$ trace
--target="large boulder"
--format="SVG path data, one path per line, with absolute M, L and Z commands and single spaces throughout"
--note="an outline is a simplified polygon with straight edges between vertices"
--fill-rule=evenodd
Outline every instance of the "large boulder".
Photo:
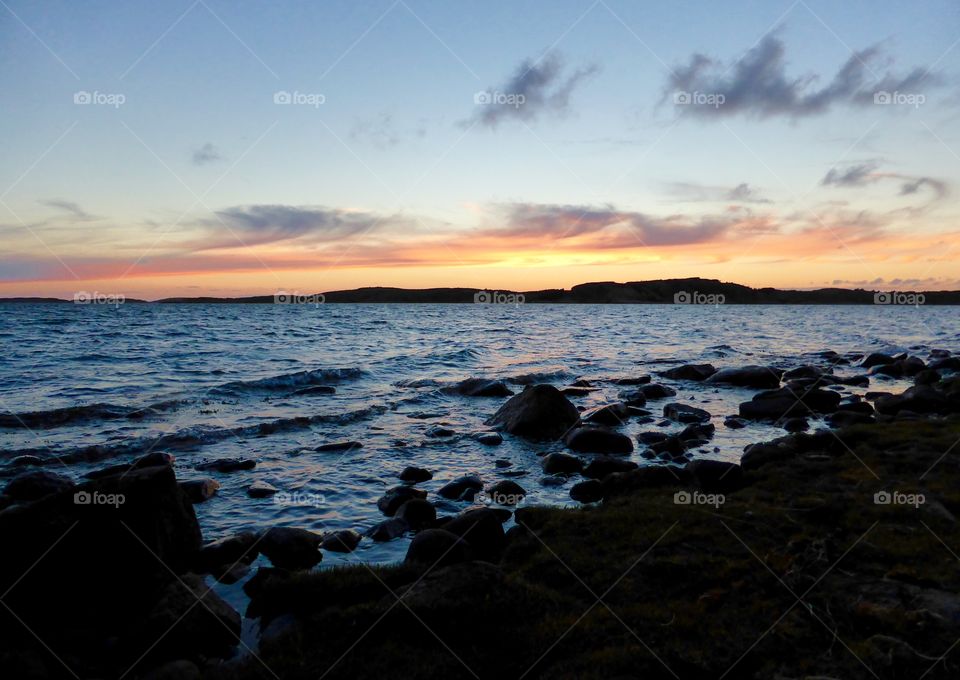
M 579 427 L 567 433 L 564 442 L 572 451 L 587 453 L 616 454 L 627 454 L 633 451 L 633 443 L 628 436 L 606 429 L 595 427 Z
M 480 477 L 476 475 L 466 475 L 455 479 L 440 488 L 437 493 L 441 496 L 448 499 L 455 500 L 461 499 L 468 500 L 474 499 L 470 493 L 474 494 L 483 489 L 483 483 Z
M 398 486 L 390 489 L 377 501 L 378 509 L 384 514 L 389 517 L 393 517 L 399 508 L 408 501 L 416 498 L 423 499 L 428 495 L 425 491 L 408 486 Z
M 499 514 L 491 509 L 481 508 L 466 511 L 443 524 L 442 529 L 464 539 L 470 545 L 475 558 L 493 562 L 497 562 L 505 545 L 505 536 Z
M 47 470 L 32 470 L 18 475 L 11 479 L 2 494 L 14 502 L 33 501 L 48 495 L 70 490 L 76 485 L 69 477 Z
M 569 473 L 576 473 L 581 471 L 583 467 L 582 461 L 575 456 L 559 452 L 546 454 L 541 461 L 543 471 L 548 474 Z
M 514 394 L 503 382 L 495 380 L 491 380 L 480 378 L 470 378 L 460 382 L 453 386 L 445 388 L 442 391 L 449 394 L 455 394 L 463 396 L 478 397 L 497 397 L 510 396 Z
M 581 414 L 581 420 L 586 423 L 616 427 L 623 425 L 632 415 L 628 406 L 624 403 L 619 402 L 593 408 L 586 411 Z
M 709 364 L 689 364 L 676 367 L 660 372 L 661 376 L 671 379 L 682 380 L 688 380 L 702 382 L 717 372 L 717 370 L 713 365 Z
M 260 552 L 268 558 L 275 567 L 287 569 L 308 569 L 321 561 L 322 555 L 319 548 L 323 540 L 322 536 L 308 530 L 294 527 L 272 527 L 264 532 L 259 544 Z
M 599 455 L 592 458 L 583 471 L 583 476 L 592 479 L 601 479 L 607 475 L 617 472 L 624 472 L 638 468 L 638 464 L 620 457 Z
M 496 429 L 532 439 L 557 440 L 579 421 L 580 415 L 576 407 L 556 388 L 550 385 L 541 384 L 527 387 L 523 392 L 510 398 L 486 423 Z
M 404 503 L 396 512 L 395 518 L 403 522 L 411 528 L 417 530 L 423 528 L 432 526 L 435 522 L 437 518 L 436 509 L 428 500 L 415 498 Z
M 882 396 L 875 401 L 875 408 L 880 414 L 889 415 L 895 415 L 901 411 L 908 411 L 921 414 L 947 414 L 959 411 L 957 399 L 951 401 L 945 393 L 932 386 L 924 385 L 910 387 L 900 395 Z
M 323 535 L 321 545 L 322 549 L 330 552 L 349 553 L 354 551 L 362 539 L 362 535 L 351 529 L 347 529 L 329 532 Z M 408 503 L 415 501 L 409 501 Z
M 782 373 L 780 369 L 765 366 L 750 365 L 741 367 L 721 369 L 707 378 L 706 382 L 713 384 L 727 384 L 736 386 L 762 389 L 779 387 Z
M 741 465 L 724 461 L 704 459 L 699 459 L 687 463 L 686 468 L 691 475 L 694 483 L 697 487 L 707 493 L 728 493 L 734 491 L 743 485 Z
M 756 420 L 770 419 L 779 420 L 788 417 L 802 417 L 808 415 L 811 411 L 815 413 L 831 413 L 837 409 L 842 398 L 840 394 L 832 390 L 811 389 L 806 391 L 797 391 L 786 388 L 761 392 L 755 395 L 751 401 L 740 404 L 739 413 L 740 417 Z
M 603 487 L 601 481 L 594 479 L 589 479 L 578 483 L 573 486 L 570 491 L 570 498 L 581 503 L 592 503 L 602 500 L 603 496 Z

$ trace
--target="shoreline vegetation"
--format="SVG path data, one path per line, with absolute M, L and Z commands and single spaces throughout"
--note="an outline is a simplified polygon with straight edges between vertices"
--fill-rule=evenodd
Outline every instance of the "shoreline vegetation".
M 428 495 L 415 487 L 430 472 L 411 467 L 377 504 L 386 518 L 376 527 L 382 540 L 414 532 L 405 561 L 380 567 L 362 563 L 311 572 L 325 551 L 352 552 L 362 535 L 350 530 L 319 534 L 296 527 L 252 530 L 205 545 L 188 490 L 177 482 L 172 457 L 160 451 L 89 474 L 79 485 L 55 471 L 54 461 L 29 460 L 3 490 L 0 537 L 9 548 L 0 564 L 0 665 L 16 678 L 77 677 L 242 680 L 266 678 L 684 678 L 955 678 L 960 670 L 956 647 L 960 632 L 960 355 L 933 349 L 929 357 L 820 353 L 820 361 L 784 371 L 758 366 L 719 369 L 700 363 L 668 369 L 672 378 L 752 388 L 756 393 L 722 424 L 733 428 L 752 418 L 781 422 L 822 414 L 833 428 L 792 434 L 746 447 L 738 465 L 691 454 L 712 436 L 721 415 L 673 401 L 662 406 L 663 417 L 686 426 L 680 434 L 644 433 L 637 437 L 649 465 L 628 462 L 617 423 L 645 410 L 623 402 L 581 413 L 558 387 L 539 383 L 507 398 L 495 381 L 467 380 L 461 395 L 503 397 L 486 422 L 499 436 L 564 442 L 571 453 L 549 453 L 538 461 L 547 476 L 583 476 L 570 492 L 577 508 L 527 507 L 508 499 L 524 495 L 514 482 L 485 485 L 467 476 L 437 492 L 475 503 L 455 516 L 438 517 Z M 833 377 L 832 366 L 858 366 L 865 374 L 911 377 L 915 384 L 900 394 L 841 395 L 850 380 Z M 243 616 L 260 620 L 255 649 L 241 641 L 242 615 L 217 594 L 213 582 L 242 583 L 250 602 Z M 657 384 L 632 378 L 652 399 Z M 273 566 L 248 566 L 262 553 Z
M 330 303 L 443 303 L 536 304 L 813 304 L 960 305 L 960 291 L 878 291 L 863 289 L 828 288 L 809 290 L 754 288 L 713 279 L 687 278 L 622 283 L 598 282 L 580 284 L 568 289 L 551 289 L 531 291 L 519 291 L 467 288 L 450 288 L 410 289 L 387 287 L 372 287 L 307 294 L 284 291 L 268 295 L 229 298 L 221 297 L 174 297 L 150 301 L 103 293 L 106 304 L 116 304 L 117 297 L 126 303 L 157 304 L 248 304 L 299 303 L 303 304 Z M 96 303 L 98 294 L 83 292 L 74 300 L 45 297 L 16 297 L 0 298 L 0 303 Z

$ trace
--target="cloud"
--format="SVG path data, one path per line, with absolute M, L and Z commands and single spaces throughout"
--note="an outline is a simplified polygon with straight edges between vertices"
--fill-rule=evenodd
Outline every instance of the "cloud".
M 47 199 L 38 201 L 42 205 L 65 212 L 72 216 L 76 219 L 82 221 L 89 221 L 99 219 L 98 217 L 87 212 L 79 206 L 76 202 L 60 199 Z
M 831 168 L 821 181 L 822 186 L 849 187 L 864 187 L 885 180 L 894 180 L 900 182 L 900 196 L 917 194 L 922 188 L 926 187 L 933 191 L 936 199 L 945 198 L 949 193 L 948 185 L 943 181 L 927 176 L 915 176 L 889 172 L 883 172 L 879 170 L 882 164 L 879 160 L 872 160 L 848 166 L 844 169 Z
M 199 148 L 193 151 L 192 156 L 192 161 L 194 165 L 200 166 L 212 163 L 223 159 L 219 150 L 213 144 L 208 142 Z
M 687 65 L 673 70 L 664 93 L 664 99 L 673 99 L 681 93 L 702 95 L 702 101 L 691 97 L 688 105 L 677 107 L 683 114 L 703 118 L 727 117 L 742 114 L 758 118 L 783 117 L 798 118 L 823 114 L 836 105 L 873 105 L 875 93 L 883 91 L 918 94 L 921 84 L 930 87 L 940 84 L 940 79 L 919 66 L 902 77 L 888 72 L 881 76 L 877 71 L 882 54 L 878 46 L 869 47 L 853 54 L 822 87 L 816 85 L 826 80 L 815 74 L 793 77 L 786 74 L 786 49 L 783 41 L 775 35 L 769 35 L 729 67 L 702 54 L 692 54 Z
M 703 202 L 730 202 L 764 204 L 769 204 L 773 202 L 763 197 L 756 188 L 746 183 L 741 183 L 733 187 L 712 186 L 689 182 L 673 182 L 665 184 L 667 193 L 686 201 Z
M 354 140 L 368 142 L 381 149 L 385 149 L 393 147 L 400 143 L 404 137 L 414 137 L 421 138 L 426 135 L 426 128 L 422 120 L 415 128 L 402 131 L 398 129 L 391 114 L 382 113 L 375 117 L 356 120 L 351 128 L 350 137 Z
M 510 79 L 500 87 L 476 93 L 475 102 L 478 108 L 477 112 L 461 124 L 464 128 L 478 123 L 489 128 L 496 128 L 500 123 L 510 121 L 533 121 L 543 114 L 562 115 L 568 113 L 571 96 L 575 88 L 599 70 L 596 65 L 587 65 L 565 75 L 563 60 L 557 53 L 550 53 L 537 61 L 525 60 L 519 65 Z

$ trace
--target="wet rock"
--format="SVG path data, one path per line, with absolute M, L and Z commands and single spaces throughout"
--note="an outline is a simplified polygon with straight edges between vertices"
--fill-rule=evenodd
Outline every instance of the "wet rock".
M 819 367 L 811 365 L 806 365 L 786 371 L 782 377 L 783 380 L 806 379 L 815 380 L 821 378 L 830 372 Z
M 640 387 L 639 390 L 644 396 L 646 400 L 657 400 L 677 395 L 676 390 L 661 384 L 651 384 Z
M 247 495 L 253 498 L 263 498 L 270 497 L 276 494 L 280 490 L 268 483 L 263 481 L 256 481 L 247 488 Z
M 909 388 L 900 395 L 883 396 L 876 400 L 875 405 L 877 412 L 886 415 L 895 415 L 903 411 L 909 411 L 920 414 L 948 414 L 958 410 L 956 402 L 951 403 L 944 393 L 931 386 L 920 385 Z
M 711 423 L 701 423 L 693 423 L 684 428 L 677 436 L 681 441 L 704 440 L 709 440 L 715 435 L 716 427 Z
M 925 363 L 917 357 L 910 356 L 903 359 L 898 359 L 891 363 L 877 365 L 873 367 L 868 371 L 869 375 L 884 375 L 897 378 L 902 377 L 911 377 L 916 375 L 927 368 Z
M 378 509 L 384 514 L 389 517 L 393 517 L 399 508 L 405 503 L 413 499 L 425 499 L 427 495 L 426 491 L 407 486 L 399 486 L 389 489 L 377 502 Z
M 669 438 L 670 435 L 662 432 L 641 432 L 636 437 L 638 442 L 644 445 L 648 445 L 664 441 Z
M 306 387 L 293 392 L 291 396 L 302 396 L 325 395 L 335 394 L 336 390 L 333 386 L 325 385 L 316 385 L 314 386 Z
M 161 465 L 169 466 L 173 463 L 175 459 L 173 455 L 163 452 L 155 451 L 137 458 L 130 463 L 115 465 L 89 472 L 83 476 L 89 479 L 98 479 L 118 474 L 123 474 L 132 470 Z
M 675 435 L 670 435 L 661 441 L 650 444 L 650 449 L 663 457 L 665 453 L 667 458 L 676 458 L 681 456 L 692 443 L 684 441 Z
M 638 467 L 637 463 L 617 457 L 601 455 L 592 458 L 583 471 L 583 476 L 592 479 L 601 479 L 607 475 L 616 472 L 625 472 L 634 469 Z
M 891 364 L 895 362 L 895 360 L 892 356 L 880 353 L 871 353 L 865 358 L 863 360 L 859 365 L 863 368 L 871 368 L 880 365 Z
M 349 553 L 354 551 L 362 539 L 362 535 L 351 529 L 329 532 L 323 535 L 320 547 L 324 550 L 332 552 Z M 415 501 L 409 501 L 406 505 Z
M 591 393 L 597 391 L 596 388 L 576 387 L 564 387 L 559 391 L 564 395 L 568 397 L 582 397 L 587 396 Z
M 541 461 L 543 471 L 548 474 L 567 473 L 576 473 L 582 470 L 583 465 L 578 457 L 568 454 L 557 452 L 545 455 Z
M 591 503 L 600 501 L 603 497 L 603 487 L 600 481 L 595 479 L 591 479 L 575 484 L 570 490 L 570 498 L 581 503 Z
M 433 474 L 429 471 L 423 468 L 412 466 L 406 466 L 398 476 L 401 481 L 412 483 L 417 483 L 427 481 L 433 479 Z
M 929 362 L 928 367 L 930 369 L 940 371 L 960 371 L 960 356 L 944 356 L 934 358 Z
M 510 398 L 486 423 L 498 430 L 504 430 L 513 434 L 534 439 L 558 439 L 578 422 L 580 415 L 575 406 L 552 385 L 541 384 L 525 388 L 523 392 Z
M 740 411 L 739 415 L 743 418 L 760 420 L 764 419 L 779 420 L 789 417 L 798 417 L 805 416 L 811 412 L 818 413 L 829 413 L 835 411 L 842 397 L 838 393 L 828 390 L 812 389 L 805 392 L 799 392 L 784 388 L 776 390 L 771 390 L 758 393 L 750 402 L 745 402 L 740 405 Z
M 206 479 L 190 480 L 179 482 L 180 487 L 192 503 L 201 503 L 207 501 L 215 495 L 221 486 L 219 482 L 213 479 L 207 478 Z
M 541 478 L 540 483 L 542 486 L 549 487 L 554 487 L 561 486 L 567 482 L 567 478 L 563 476 L 558 474 L 559 475 L 552 475 Z
M 707 493 L 730 493 L 740 488 L 743 483 L 742 470 L 740 465 L 724 461 L 703 459 L 687 462 L 686 469 L 692 477 L 694 484 L 700 489 Z
M 635 378 L 621 378 L 613 380 L 613 384 L 621 386 L 629 386 L 644 385 L 651 382 L 651 376 L 647 375 L 643 375 Z
M 384 542 L 392 540 L 401 536 L 411 528 L 404 521 L 395 518 L 381 521 L 373 527 L 366 531 L 366 535 L 376 542 Z
M 267 557 L 275 567 L 286 569 L 307 569 L 319 563 L 322 558 L 319 548 L 323 540 L 321 536 L 311 531 L 293 527 L 273 527 L 264 532 L 259 544 L 260 552 Z
M 45 465 L 46 461 L 38 456 L 30 455 L 20 455 L 11 459 L 9 463 L 11 467 L 17 467 L 40 466 Z
M 437 493 L 442 497 L 455 500 L 463 497 L 466 491 L 471 490 L 475 492 L 483 489 L 483 483 L 479 476 L 475 475 L 464 475 L 444 485 Z
M 259 534 L 252 532 L 242 532 L 204 545 L 200 550 L 197 556 L 197 567 L 204 572 L 211 572 L 223 567 L 229 567 L 235 564 L 249 564 L 259 555 Z
M 725 427 L 732 429 L 741 429 L 747 427 L 747 422 L 739 418 L 729 416 L 725 418 L 724 423 Z
M 663 407 L 663 415 L 670 420 L 687 424 L 692 423 L 707 422 L 711 419 L 711 414 L 705 410 L 679 403 L 670 403 Z
M 317 452 L 348 452 L 357 449 L 362 448 L 362 443 L 357 441 L 347 441 L 345 442 L 336 442 L 324 444 L 317 446 L 314 450 Z
M 926 369 L 921 371 L 914 376 L 914 383 L 917 385 L 932 385 L 938 383 L 941 377 L 939 371 L 932 369 Z
M 489 509 L 484 508 L 464 512 L 443 525 L 443 529 L 462 538 L 469 544 L 476 559 L 480 559 L 493 562 L 498 562 L 505 543 L 505 536 L 499 514 Z
M 396 519 L 404 522 L 411 528 L 415 530 L 431 526 L 436 520 L 437 516 L 435 507 L 428 501 L 424 499 L 412 499 L 403 504 L 397 511 L 395 515 Z
M 633 451 L 633 443 L 628 436 L 609 430 L 597 427 L 578 427 L 567 434 L 564 441 L 567 446 L 573 451 L 587 453 L 622 454 L 627 454 Z
M 510 396 L 514 394 L 503 382 L 496 380 L 491 380 L 480 378 L 471 378 L 462 381 L 455 386 L 444 388 L 442 391 L 446 393 L 472 397 L 499 397 Z
M 688 364 L 673 368 L 660 372 L 661 376 L 671 379 L 682 380 L 688 380 L 700 382 L 704 381 L 718 371 L 712 364 Z
M 508 468 L 513 466 L 513 463 L 511 461 L 503 459 L 497 459 L 495 462 L 495 467 L 500 468 Z
M 252 459 L 232 458 L 222 458 L 214 460 L 203 462 L 195 466 L 195 469 L 203 471 L 213 470 L 222 473 L 226 473 L 253 469 L 256 465 L 256 461 Z
M 763 366 L 750 365 L 737 368 L 728 368 L 718 370 L 705 381 L 712 384 L 728 384 L 736 386 L 762 389 L 779 387 L 782 373 L 779 369 Z
M 470 545 L 458 535 L 444 529 L 428 529 L 417 534 L 412 540 L 405 557 L 405 562 L 417 564 L 427 567 L 438 568 L 473 560 L 473 553 Z
M 643 391 L 640 389 L 631 389 L 618 392 L 618 397 L 625 405 L 633 407 L 642 407 L 646 404 L 647 398 Z
M 848 427 L 853 425 L 866 424 L 871 424 L 876 422 L 875 417 L 871 414 L 864 413 L 853 411 L 838 411 L 835 413 L 831 414 L 826 417 L 826 421 L 831 427 L 838 428 Z
M 513 506 L 519 504 L 523 501 L 527 494 L 526 490 L 521 486 L 512 480 L 502 480 L 490 486 L 486 491 L 487 498 L 492 502 L 501 505 Z
M 581 420 L 588 423 L 611 426 L 621 426 L 628 420 L 631 414 L 627 405 L 623 403 L 615 403 L 597 407 L 584 412 L 581 416 Z
M 806 418 L 800 417 L 791 417 L 779 422 L 779 426 L 788 432 L 792 433 L 805 431 L 805 430 L 809 429 L 809 424 Z
M 434 425 L 425 432 L 425 436 L 432 438 L 443 438 L 452 437 L 456 432 L 452 429 L 439 425 Z
M 475 437 L 478 442 L 486 446 L 499 446 L 503 441 L 503 436 L 496 432 L 487 432 L 485 433 L 480 433 Z
M 35 470 L 22 473 L 11 479 L 4 490 L 3 495 L 12 500 L 18 502 L 35 500 L 48 495 L 70 490 L 76 485 L 70 478 L 60 474 L 45 470 Z

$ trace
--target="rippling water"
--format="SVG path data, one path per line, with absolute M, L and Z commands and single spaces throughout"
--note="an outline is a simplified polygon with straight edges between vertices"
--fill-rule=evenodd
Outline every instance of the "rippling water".
M 596 381 L 601 390 L 574 402 L 585 407 L 613 400 L 622 388 L 605 381 L 654 373 L 677 363 L 709 362 L 719 367 L 758 363 L 787 368 L 819 361 L 816 352 L 911 351 L 925 357 L 929 348 L 960 350 L 960 310 L 954 307 L 706 306 L 420 305 L 122 305 L 118 307 L 10 303 L 0 309 L 0 471 L 13 472 L 7 463 L 15 455 L 59 456 L 68 463 L 59 470 L 78 478 L 91 469 L 126 460 L 151 449 L 173 452 L 180 479 L 214 476 L 223 484 L 216 498 L 195 507 L 207 540 L 252 527 L 291 525 L 315 529 L 368 528 L 382 519 L 375 502 L 406 464 L 429 468 L 436 476 L 421 487 L 433 492 L 454 476 L 476 471 L 488 484 L 508 474 L 528 490 L 527 503 L 567 504 L 573 479 L 560 487 L 542 487 L 537 452 L 562 448 L 559 444 L 533 444 L 509 437 L 500 447 L 484 447 L 471 438 L 504 399 L 450 396 L 439 388 L 468 377 L 500 378 L 515 385 L 546 381 L 562 387 L 580 377 Z M 755 391 L 661 380 L 679 391 L 676 397 L 647 405 L 656 412 L 663 403 L 681 400 L 710 410 L 718 427 L 714 441 L 697 455 L 738 460 L 744 445 L 783 434 L 769 424 L 755 424 L 735 432 L 721 422 Z M 323 502 L 293 506 L 247 497 L 246 486 L 261 479 L 289 493 L 312 494 Z M 408 541 L 404 538 L 382 545 L 365 539 L 351 559 L 385 561 L 402 558 Z M 243 456 L 258 460 L 255 470 L 222 474 L 194 470 L 204 460 Z M 364 447 L 344 454 L 313 451 L 320 443 L 359 440 Z M 424 432 L 440 422 L 458 432 L 452 439 L 430 439 Z M 335 387 L 335 394 L 295 392 L 321 384 Z M 441 500 L 439 512 L 456 512 L 467 504 Z M 631 423 L 624 430 L 630 436 L 658 425 Z M 886 380 L 870 390 L 907 385 Z M 512 468 L 496 468 L 496 459 L 510 460 Z M 324 566 L 347 558 L 327 554 Z M 100 461 L 86 461 L 94 445 Z M 839 376 L 860 371 L 840 366 Z

